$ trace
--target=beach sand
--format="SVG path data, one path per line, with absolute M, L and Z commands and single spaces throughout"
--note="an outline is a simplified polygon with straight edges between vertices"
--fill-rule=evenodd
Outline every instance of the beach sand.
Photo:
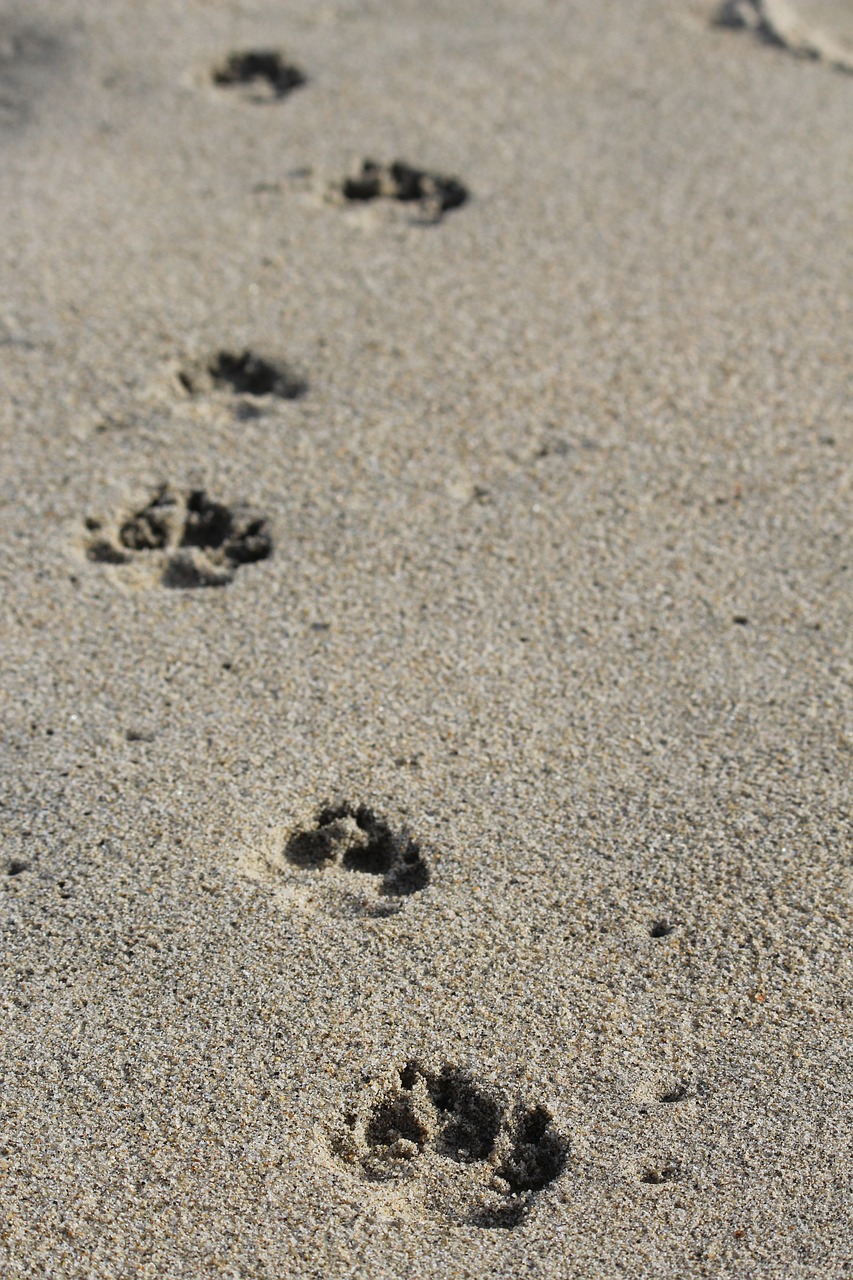
M 0 1275 L 18 1278 L 633 1277 L 839 1280 L 853 1274 L 851 984 L 851 77 L 829 61 L 720 22 L 709 0 L 397 0 L 8 0 L 0 6 L 0 358 L 2 653 Z M 845 43 L 850 5 L 804 0 L 799 17 Z

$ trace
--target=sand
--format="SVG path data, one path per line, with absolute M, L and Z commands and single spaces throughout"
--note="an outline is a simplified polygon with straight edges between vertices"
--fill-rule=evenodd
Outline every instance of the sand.
M 2 574 L 2 1028 L 0 1272 L 4 1278 L 633 1277 L 839 1280 L 853 1273 L 851 987 L 851 604 L 850 191 L 853 83 L 812 33 L 849 50 L 850 6 L 806 0 L 794 10 L 808 49 L 769 36 L 776 3 L 742 5 L 738 30 L 707 0 L 398 0 L 7 0 L 0 8 L 0 382 Z

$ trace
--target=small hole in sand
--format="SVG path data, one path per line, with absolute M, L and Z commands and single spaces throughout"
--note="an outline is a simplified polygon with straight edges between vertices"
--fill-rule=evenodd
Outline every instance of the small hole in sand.
M 17 876 L 30 869 L 30 865 L 27 861 L 13 858 L 9 862 L 7 868 L 7 875 L 11 877 Z
M 129 558 L 127 554 L 114 546 L 107 539 L 99 539 L 92 542 L 86 550 L 87 559 L 95 563 L 114 564 L 126 564 Z
M 686 1097 L 688 1090 L 688 1085 L 683 1083 L 675 1086 L 660 1095 L 659 1101 L 666 1104 L 673 1104 L 681 1101 Z
M 665 920 L 659 920 L 653 923 L 649 931 L 649 936 L 655 939 L 663 938 L 671 934 L 674 930 L 674 925 Z
M 233 524 L 231 514 L 225 505 L 209 499 L 204 491 L 197 490 L 190 493 L 187 500 L 186 519 L 181 545 L 212 549 L 219 548 L 231 533 Z

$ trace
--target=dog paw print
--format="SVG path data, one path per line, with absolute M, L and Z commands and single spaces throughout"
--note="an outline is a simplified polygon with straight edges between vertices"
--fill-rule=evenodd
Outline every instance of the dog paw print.
M 380 895 L 395 897 L 409 895 L 425 887 L 429 880 L 429 874 L 419 845 L 407 834 L 394 832 L 388 823 L 367 806 L 342 803 L 321 808 L 314 824 L 291 835 L 285 846 L 284 857 L 293 867 L 316 871 L 329 867 L 376 878 Z
M 404 830 L 396 830 L 370 807 L 343 802 L 325 805 L 304 822 L 268 829 L 263 835 L 241 840 L 244 851 L 242 863 L 247 874 L 272 884 L 285 897 L 296 897 L 303 905 L 322 908 L 334 914 L 388 916 L 401 910 L 405 898 L 427 887 L 431 875 L 419 842 Z
M 457 178 L 416 168 L 402 161 L 384 165 L 368 159 L 363 161 L 359 172 L 345 179 L 338 190 L 347 202 L 366 202 L 378 199 L 387 199 L 405 203 L 417 203 L 427 220 L 438 221 L 447 212 L 463 205 L 468 199 L 468 190 Z
M 279 100 L 306 83 L 306 76 L 299 68 L 286 61 L 281 52 L 276 50 L 247 50 L 232 52 L 211 71 L 211 80 L 215 86 L 223 88 L 242 88 L 251 100 L 257 102 L 269 102 Z
M 513 1228 L 525 1219 L 540 1192 L 559 1177 L 568 1160 L 569 1142 L 555 1127 L 551 1114 L 542 1104 L 530 1107 L 520 1104 L 512 1108 L 473 1080 L 468 1073 L 446 1063 L 436 1072 L 418 1061 L 409 1061 L 387 1081 L 370 1087 L 358 1107 L 346 1114 L 332 1138 L 332 1153 L 367 1182 L 409 1185 L 413 1204 L 420 1202 L 436 1216 L 488 1228 Z
M 221 350 L 208 358 L 190 363 L 178 373 L 178 379 L 183 388 L 192 395 L 209 393 L 217 389 L 225 389 L 235 394 L 256 397 L 272 397 L 291 400 L 300 398 L 307 390 L 306 381 L 282 362 L 266 358 L 248 349 L 237 351 Z
M 87 557 L 94 562 L 121 565 L 137 564 L 167 588 L 186 588 L 224 586 L 231 582 L 238 567 L 268 558 L 273 550 L 267 519 L 245 503 L 229 506 L 211 499 L 203 489 L 178 493 L 163 484 L 143 507 L 131 512 L 111 529 L 98 519 L 90 518 L 85 522 L 88 533 Z

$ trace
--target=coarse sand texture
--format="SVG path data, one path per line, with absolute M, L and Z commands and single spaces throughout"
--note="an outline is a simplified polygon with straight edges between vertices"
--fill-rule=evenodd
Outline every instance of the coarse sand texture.
M 853 1280 L 853 938 L 851 934 L 851 511 L 853 456 L 850 343 L 853 9 L 847 0 L 146 0 L 1 0 L 0 42 L 0 1280 Z

